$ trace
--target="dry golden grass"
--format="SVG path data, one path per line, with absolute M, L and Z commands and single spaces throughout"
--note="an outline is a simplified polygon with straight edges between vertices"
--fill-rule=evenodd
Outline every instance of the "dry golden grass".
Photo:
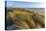
M 44 28 L 44 15 L 41 15 L 39 12 L 38 14 L 31 11 L 28 11 L 24 9 L 14 9 L 13 12 L 9 12 L 6 14 L 9 14 L 7 19 L 11 17 L 12 21 L 16 26 L 17 27 L 20 29 L 24 29 L 37 28 Z

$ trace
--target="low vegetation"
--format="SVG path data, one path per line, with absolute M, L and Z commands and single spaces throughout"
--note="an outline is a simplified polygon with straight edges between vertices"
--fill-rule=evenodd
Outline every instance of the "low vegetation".
M 6 26 L 9 27 L 7 26 L 12 26 L 14 23 L 16 26 L 15 25 L 16 29 L 29 29 L 40 28 L 44 28 L 45 27 L 44 24 L 44 20 L 45 22 L 44 18 L 45 19 L 43 14 L 42 16 L 42 12 L 37 12 L 29 11 L 25 9 L 17 8 L 13 8 L 15 9 L 10 10 L 12 9 L 8 9 L 6 15 Z M 40 13 L 41 13 L 41 14 L 40 15 Z

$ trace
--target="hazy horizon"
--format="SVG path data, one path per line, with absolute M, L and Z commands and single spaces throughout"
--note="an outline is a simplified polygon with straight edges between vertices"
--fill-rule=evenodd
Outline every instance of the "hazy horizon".
M 6 7 L 18 8 L 38 8 L 36 7 L 40 8 L 38 7 L 43 7 L 44 3 L 40 2 L 30 2 L 18 1 L 7 1 L 7 4 L 5 1 Z

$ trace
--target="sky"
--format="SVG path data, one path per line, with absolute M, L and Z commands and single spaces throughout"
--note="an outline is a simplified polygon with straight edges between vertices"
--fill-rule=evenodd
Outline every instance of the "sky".
M 11 7 L 16 8 L 14 7 L 19 8 L 30 8 L 39 7 L 43 7 L 44 5 L 44 3 L 40 2 L 30 2 L 18 1 L 7 1 L 6 6 L 7 7 Z

